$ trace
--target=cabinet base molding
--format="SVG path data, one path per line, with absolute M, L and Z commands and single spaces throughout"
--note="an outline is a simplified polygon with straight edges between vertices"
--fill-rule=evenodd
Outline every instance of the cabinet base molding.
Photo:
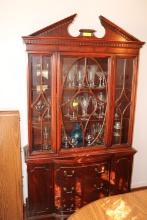
M 143 187 L 139 187 L 131 188 L 131 191 L 137 191 L 147 189 L 147 186 L 141 186 Z

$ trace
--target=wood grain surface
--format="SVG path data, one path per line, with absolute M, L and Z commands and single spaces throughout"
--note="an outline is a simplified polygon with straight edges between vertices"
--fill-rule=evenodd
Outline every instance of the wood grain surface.
M 145 190 L 141 190 L 124 194 L 108 197 L 98 200 L 87 205 L 77 211 L 68 218 L 68 220 L 146 220 L 147 218 L 147 189 Z
M 0 112 L 0 220 L 22 220 L 23 218 L 23 209 L 22 188 L 21 164 L 20 149 L 20 142 L 19 119 L 19 114 L 16 110 L 11 112 Z

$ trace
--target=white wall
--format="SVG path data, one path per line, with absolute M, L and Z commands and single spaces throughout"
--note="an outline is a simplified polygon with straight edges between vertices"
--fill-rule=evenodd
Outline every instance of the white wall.
M 147 0 L 86 0 L 38 0 L 0 0 L 0 27 L 1 31 L 0 36 L 0 110 L 9 110 L 16 109 L 20 111 L 21 125 L 21 143 L 22 147 L 27 144 L 27 108 L 26 85 L 26 78 L 27 58 L 24 45 L 20 36 L 25 36 L 68 16 L 77 13 L 78 15 L 70 29 L 75 36 L 79 28 L 93 28 L 98 30 L 98 35 L 102 35 L 103 29 L 100 25 L 98 16 L 102 15 L 118 25 L 142 41 L 147 41 Z M 147 127 L 147 100 L 146 96 L 147 92 L 147 44 L 141 49 L 139 73 L 138 91 L 136 111 L 136 116 L 134 134 L 134 145 L 138 152 L 135 157 L 132 184 L 133 187 L 147 185 L 147 133 L 146 135 Z M 23 161 L 24 189 L 24 197 L 27 197 L 27 191 L 26 168 Z

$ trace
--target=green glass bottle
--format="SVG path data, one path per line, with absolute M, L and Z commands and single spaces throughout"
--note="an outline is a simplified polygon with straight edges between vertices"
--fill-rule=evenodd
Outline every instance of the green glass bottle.
M 76 123 L 72 131 L 71 132 L 71 139 L 75 141 L 73 141 L 76 148 L 77 147 L 83 146 L 82 145 L 83 139 L 82 130 L 79 123 Z

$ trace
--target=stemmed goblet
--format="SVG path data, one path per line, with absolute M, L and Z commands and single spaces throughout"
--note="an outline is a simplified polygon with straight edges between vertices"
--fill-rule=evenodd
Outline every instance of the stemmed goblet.
M 80 103 L 82 108 L 82 117 L 85 118 L 88 116 L 87 109 L 88 111 L 88 108 L 91 98 L 92 97 L 87 94 L 84 95 L 79 98 L 80 99 Z
M 83 85 L 83 74 L 82 70 L 79 70 L 77 76 L 78 87 L 82 87 Z
M 75 66 L 73 66 L 69 72 L 67 80 L 68 80 L 68 86 L 71 87 L 75 87 Z
M 49 134 L 49 130 L 46 126 L 43 131 L 43 143 L 44 141 L 43 146 L 43 150 L 48 150 L 49 148 L 48 142 Z
M 90 87 L 94 87 L 95 85 L 95 81 L 94 83 L 96 71 L 97 70 L 97 66 L 93 65 L 92 65 L 89 70 L 88 73 L 88 80 Z

